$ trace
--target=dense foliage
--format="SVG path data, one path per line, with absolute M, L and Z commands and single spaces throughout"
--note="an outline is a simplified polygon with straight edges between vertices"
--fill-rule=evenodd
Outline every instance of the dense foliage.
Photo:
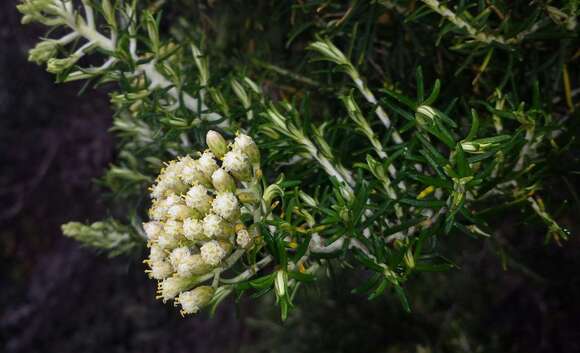
M 410 311 L 403 284 L 421 272 L 445 271 L 457 266 L 445 244 L 453 237 L 474 237 L 493 244 L 504 261 L 510 261 L 495 236 L 501 216 L 518 215 L 519 221 L 546 228 L 546 240 L 560 244 L 570 235 L 557 221 L 577 197 L 572 185 L 567 193 L 550 193 L 552 183 L 566 182 L 577 166 L 577 116 L 578 36 L 576 17 L 579 4 L 573 0 L 560 2 L 494 1 L 463 2 L 413 1 L 304 1 L 294 2 L 260 1 L 250 13 L 245 2 L 188 2 L 24 0 L 19 6 L 24 22 L 40 22 L 52 30 L 30 53 L 30 60 L 41 63 L 62 82 L 85 80 L 88 85 L 109 88 L 115 112 L 113 131 L 117 139 L 117 160 L 99 182 L 108 189 L 111 212 L 117 218 L 89 225 L 66 224 L 65 234 L 115 255 L 142 248 L 146 239 L 142 224 L 149 219 L 150 188 L 166 162 L 207 150 L 206 133 L 216 129 L 229 138 L 243 133 L 254 138 L 261 151 L 260 217 L 252 246 L 239 262 L 226 260 L 207 279 L 217 292 L 210 302 L 218 305 L 228 294 L 274 294 L 285 319 L 298 289 L 340 267 L 359 274 L 356 268 L 365 270 L 355 290 L 373 299 L 390 289 Z

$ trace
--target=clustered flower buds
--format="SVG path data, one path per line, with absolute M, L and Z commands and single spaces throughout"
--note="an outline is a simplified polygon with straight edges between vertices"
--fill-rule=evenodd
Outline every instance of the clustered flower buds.
M 199 286 L 215 269 L 220 267 L 231 253 L 236 249 L 247 249 L 252 246 L 253 238 L 242 221 L 241 217 L 246 207 L 256 200 L 237 196 L 248 192 L 248 183 L 257 185 L 256 181 L 260 176 L 259 164 L 260 158 L 259 150 L 251 138 L 242 134 L 236 137 L 234 142 L 229 144 L 218 132 L 210 131 L 207 135 L 207 142 L 209 149 L 200 154 L 196 160 L 188 155 L 169 162 L 161 172 L 151 189 L 152 205 L 149 211 L 150 221 L 143 224 L 143 229 L 148 239 L 149 257 L 145 262 L 149 267 L 148 273 L 151 278 L 158 280 L 158 297 L 165 301 L 172 300 L 181 307 L 182 315 L 195 313 L 210 302 L 214 293 L 214 288 L 207 286 Z

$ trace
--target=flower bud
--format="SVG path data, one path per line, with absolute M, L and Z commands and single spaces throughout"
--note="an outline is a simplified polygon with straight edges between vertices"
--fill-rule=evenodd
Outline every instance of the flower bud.
M 437 116 L 437 114 L 435 110 L 431 107 L 427 105 L 422 105 L 417 108 L 415 116 L 417 120 L 420 125 L 428 125 L 432 123 Z
M 57 59 L 59 58 L 50 58 L 47 63 L 47 71 L 54 74 L 58 74 L 74 65 L 80 58 L 78 55 L 73 55 L 66 58 Z
M 212 178 L 212 183 L 215 189 L 219 192 L 231 192 L 235 191 L 236 187 L 235 182 L 232 176 L 223 169 L 219 168 L 213 173 Z
M 36 63 L 37 64 L 41 64 L 47 61 L 55 56 L 57 52 L 58 48 L 58 42 L 55 40 L 49 40 L 51 39 L 39 42 L 34 48 L 29 51 L 29 55 L 28 60 Z
M 256 144 L 252 138 L 244 134 L 239 134 L 235 139 L 234 144 L 234 148 L 239 150 L 248 156 L 249 159 L 252 164 L 259 164 L 260 160 L 260 153 L 258 148 Z
M 248 189 L 239 189 L 236 191 L 236 195 L 241 203 L 246 204 L 255 204 L 259 202 L 260 200 L 258 193 L 252 190 Z
M 214 289 L 209 286 L 200 286 L 190 291 L 182 292 L 179 296 L 177 300 L 181 307 L 181 314 L 194 314 L 204 307 L 208 305 L 214 294 Z
M 209 130 L 206 136 L 206 142 L 208 146 L 211 151 L 216 157 L 221 159 L 227 152 L 227 145 L 226 141 L 221 134 L 215 131 Z

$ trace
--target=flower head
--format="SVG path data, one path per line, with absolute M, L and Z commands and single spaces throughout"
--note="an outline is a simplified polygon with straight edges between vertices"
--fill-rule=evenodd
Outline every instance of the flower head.
M 239 205 L 238 201 L 236 197 L 233 193 L 229 192 L 224 192 L 217 195 L 213 201 L 212 206 L 212 211 L 223 218 L 229 220 L 235 219 L 239 217 Z
M 214 288 L 207 286 L 200 286 L 190 291 L 182 292 L 179 296 L 176 301 L 181 307 L 181 314 L 193 314 L 198 312 L 198 311 L 209 303 L 214 294 Z
M 223 168 L 227 171 L 233 174 L 238 179 L 243 181 L 247 181 L 251 179 L 251 167 L 248 156 L 239 150 L 231 150 L 224 155 L 223 162 Z
M 252 242 L 241 217 L 243 207 L 256 207 L 238 196 L 250 190 L 257 198 L 261 197 L 261 191 L 248 188 L 245 182 L 254 181 L 253 185 L 258 184 L 254 178 L 254 172 L 259 166 L 254 159 L 260 155 L 252 139 L 245 135 L 239 135 L 233 143 L 228 145 L 221 135 L 215 132 L 209 132 L 207 138 L 210 151 L 203 152 L 198 160 L 185 156 L 169 162 L 162 169 L 151 189 L 152 204 L 149 211 L 150 221 L 143 223 L 143 229 L 148 238 L 149 256 L 144 262 L 149 266 L 147 274 L 158 281 L 158 297 L 164 301 L 173 300 L 180 305 L 183 313 L 195 313 L 207 304 L 213 296 L 213 288 L 205 286 L 195 286 L 213 277 L 214 268 L 229 262 L 224 262 L 235 246 L 246 250 Z

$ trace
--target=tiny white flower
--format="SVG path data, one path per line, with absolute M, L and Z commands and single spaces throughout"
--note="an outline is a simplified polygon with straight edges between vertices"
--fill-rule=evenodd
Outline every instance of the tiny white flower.
M 150 266 L 151 270 L 149 271 L 148 272 L 150 277 L 155 279 L 160 280 L 164 279 L 168 277 L 172 274 L 172 268 L 170 264 L 168 262 L 164 261 L 151 261 Z
M 219 167 L 212 153 L 208 151 L 205 151 L 200 158 L 199 157 L 198 164 L 199 168 L 204 175 L 208 178 L 211 178 L 213 173 L 219 168 Z
M 180 191 L 183 187 L 183 184 L 180 177 L 181 177 L 183 166 L 182 164 L 174 161 L 172 161 L 162 172 L 159 177 L 158 185 L 162 185 L 165 189 L 170 190 L 176 192 Z
M 235 182 L 232 176 L 222 168 L 218 168 L 212 175 L 212 183 L 215 189 L 219 192 L 231 192 L 235 191 L 236 187 Z
M 171 265 L 175 270 L 179 264 L 183 261 L 183 259 L 191 254 L 189 248 L 185 247 L 182 247 L 184 246 L 173 249 L 169 255 L 169 260 Z
M 161 248 L 166 249 L 170 249 L 174 248 L 179 245 L 179 240 L 178 236 L 174 234 L 163 233 L 157 238 L 157 243 Z
M 203 240 L 207 238 L 204 234 L 203 227 L 203 223 L 196 219 L 190 218 L 186 218 L 183 222 L 183 233 L 185 237 L 189 240 L 193 241 L 198 240 Z
M 204 174 L 200 169 L 198 161 L 194 160 L 191 157 L 187 156 L 182 158 L 183 167 L 180 176 L 181 180 L 187 184 L 192 185 L 196 183 L 208 184 L 209 182 L 208 178 Z
M 186 278 L 175 276 L 164 279 L 158 283 L 158 297 L 162 299 L 165 302 L 176 297 L 181 292 L 188 289 L 190 284 L 190 280 Z
M 170 194 L 169 194 L 161 201 L 164 207 L 168 208 L 172 206 L 182 204 L 182 200 L 181 199 L 177 194 L 173 193 L 172 193 Z
M 237 199 L 234 194 L 229 192 L 219 193 L 215 198 L 212 203 L 212 210 L 218 215 L 225 219 L 234 220 L 239 217 L 240 213 L 239 204 Z
M 170 220 L 165 222 L 162 233 L 158 236 L 157 240 L 157 244 L 162 248 L 166 249 L 170 249 L 175 248 L 178 244 L 180 239 L 180 235 L 182 231 L 182 223 L 174 220 Z
M 232 233 L 233 229 L 226 221 L 216 214 L 210 213 L 203 220 L 203 230 L 205 235 L 210 238 L 225 238 L 229 237 Z
M 233 174 L 237 178 L 241 180 L 246 181 L 251 178 L 251 173 L 249 161 L 248 156 L 243 153 L 239 150 L 232 150 L 225 154 L 222 165 L 225 170 Z
M 147 237 L 150 241 L 157 239 L 157 237 L 161 234 L 162 230 L 162 226 L 159 222 L 152 221 L 143 223 L 143 228 L 145 233 Z
M 174 268 L 178 275 L 182 277 L 188 277 L 194 275 L 201 275 L 206 273 L 211 270 L 211 266 L 207 265 L 199 254 L 189 254 L 181 258 L 180 262 Z
M 159 221 L 159 220 L 163 220 L 166 216 L 167 208 L 161 203 L 163 202 L 159 202 L 155 201 L 149 211 L 149 215 L 151 219 Z
M 158 199 L 162 198 L 169 189 L 167 183 L 157 182 L 156 184 L 151 187 L 151 195 L 154 199 Z
M 205 214 L 210 210 L 212 199 L 211 195 L 208 194 L 208 190 L 202 185 L 195 185 L 190 188 L 185 197 L 185 201 L 188 206 L 193 208 L 197 210 L 203 214 Z
M 214 294 L 214 289 L 209 286 L 201 286 L 189 291 L 183 292 L 179 294 L 177 301 L 180 305 L 182 314 L 193 314 L 197 313 L 200 309 L 206 306 L 210 301 Z
M 157 244 L 155 243 L 156 244 L 152 244 L 150 249 L 149 260 L 153 262 L 162 261 L 166 258 L 167 255 L 164 249 Z
M 204 244 L 201 248 L 201 256 L 204 262 L 212 266 L 216 266 L 224 259 L 227 254 L 226 252 L 220 244 L 220 243 L 214 240 L 215 241 L 210 241 Z
M 171 219 L 182 220 L 190 215 L 190 209 L 186 206 L 182 204 L 178 204 L 170 207 L 169 208 L 167 214 Z
M 260 153 L 258 148 L 256 144 L 252 138 L 247 135 L 243 134 L 239 134 L 234 141 L 234 149 L 237 149 L 247 155 L 252 163 L 258 163 L 260 160 Z
M 182 233 L 182 223 L 178 221 L 174 220 L 169 220 L 164 223 L 163 229 L 164 233 L 174 236 L 177 236 Z

